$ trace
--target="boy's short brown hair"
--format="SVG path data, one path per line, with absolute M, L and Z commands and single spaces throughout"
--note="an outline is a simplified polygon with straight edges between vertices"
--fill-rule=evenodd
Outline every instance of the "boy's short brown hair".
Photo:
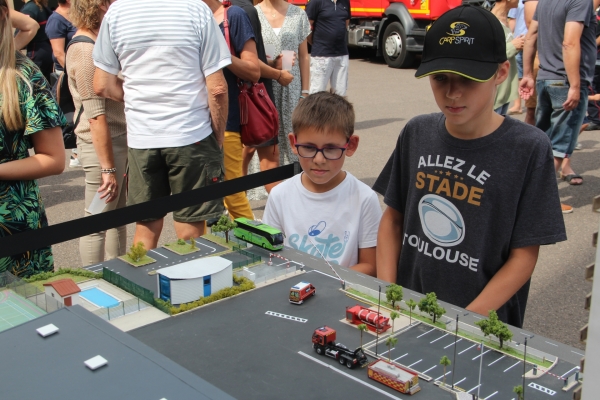
M 338 131 L 344 133 L 348 139 L 354 133 L 355 113 L 352 105 L 346 98 L 331 92 L 324 91 L 310 95 L 298 103 L 292 115 L 292 127 L 295 134 L 309 128 L 313 128 L 320 132 L 331 131 Z

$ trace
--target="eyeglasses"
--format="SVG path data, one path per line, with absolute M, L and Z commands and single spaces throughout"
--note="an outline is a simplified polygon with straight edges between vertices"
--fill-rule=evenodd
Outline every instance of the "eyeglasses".
M 348 146 L 348 141 L 345 146 L 341 147 L 329 147 L 319 148 L 315 146 L 311 145 L 303 144 L 295 144 L 299 156 L 303 158 L 314 158 L 318 152 L 322 153 L 325 159 L 330 160 L 337 160 L 341 158 L 344 152 Z

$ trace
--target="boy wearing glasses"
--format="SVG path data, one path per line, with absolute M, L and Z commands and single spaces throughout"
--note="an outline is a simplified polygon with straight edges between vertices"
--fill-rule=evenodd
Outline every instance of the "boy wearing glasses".
M 510 66 L 507 61 L 505 38 L 501 24 L 495 16 L 481 7 L 464 5 L 443 14 L 426 32 L 422 62 L 416 73 L 417 78 L 428 77 L 436 103 L 442 112 L 413 118 L 403 129 L 394 152 L 373 188 L 383 195 L 388 208 L 384 211 L 378 234 L 377 277 L 422 293 L 435 292 L 439 299 L 486 316 L 490 310 L 496 310 L 500 319 L 514 326 L 522 327 L 531 277 L 537 261 L 539 246 L 566 240 L 566 234 L 557 189 L 550 141 L 543 131 L 519 121 L 494 113 L 493 108 L 497 86 L 507 78 Z
M 344 97 L 328 92 L 320 92 L 309 96 L 298 104 L 292 115 L 293 132 L 288 135 L 292 149 L 299 159 L 303 172 L 275 187 L 269 196 L 262 222 L 281 230 L 285 235 L 285 245 L 318 257 L 323 257 L 333 264 L 338 264 L 374 276 L 377 232 L 381 215 L 381 210 L 377 196 L 369 187 L 347 172 L 342 170 L 345 158 L 354 154 L 358 146 L 359 136 L 353 135 L 355 118 L 353 107 Z

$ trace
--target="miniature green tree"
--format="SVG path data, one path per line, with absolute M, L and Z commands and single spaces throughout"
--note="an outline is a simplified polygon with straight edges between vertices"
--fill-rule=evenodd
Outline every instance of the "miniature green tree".
M 485 338 L 492 334 L 494 323 L 494 316 L 497 321 L 497 315 L 494 310 L 494 315 L 492 313 L 490 310 L 489 319 L 482 319 L 474 323 L 476 324 L 481 330 Z
M 222 215 L 216 224 L 214 224 L 211 228 L 212 232 L 223 232 L 225 233 L 226 243 L 230 242 L 229 241 L 228 239 L 229 231 L 230 231 L 237 227 L 237 224 L 233 221 L 226 215 Z
M 366 332 L 368 329 L 366 324 L 360 324 L 356 326 L 358 327 L 356 328 L 360 331 L 361 343 L 361 347 L 362 349 L 363 339 L 363 332 Z
M 391 284 L 387 287 L 386 292 L 386 298 L 389 303 L 391 303 L 393 309 L 394 307 L 395 309 L 395 303 L 401 301 L 403 296 L 403 291 L 401 286 L 395 284 Z
M 406 303 L 409 309 L 409 316 L 410 320 L 409 324 L 412 324 L 412 313 L 417 304 L 413 299 L 409 299 Z
M 392 334 L 394 331 L 394 320 L 400 316 L 399 312 L 393 311 L 390 314 L 390 318 L 392 321 Z
M 446 367 L 450 365 L 451 365 L 451 360 L 445 355 L 441 357 L 440 361 L 440 365 L 444 366 L 443 367 L 444 374 L 443 377 L 443 383 L 445 386 L 446 374 Z
M 385 343 L 388 347 L 388 361 L 392 362 L 391 361 L 391 347 L 396 345 L 398 341 L 398 339 L 394 337 L 390 336 L 386 339 L 386 341 Z
M 189 240 L 190 240 L 190 248 L 192 249 L 196 249 L 196 244 L 195 239 L 192 235 Z
M 421 299 L 418 304 L 419 310 L 424 312 L 431 316 L 433 322 L 435 325 L 436 320 L 444 314 L 446 313 L 446 310 L 437 303 L 437 297 L 435 293 L 431 292 L 432 293 L 427 293 L 425 297 Z
M 523 400 L 523 387 L 522 385 L 518 385 L 513 388 L 513 392 L 518 396 L 518 400 Z
M 503 346 L 503 342 L 511 340 L 513 336 L 513 334 L 509 329 L 507 325 L 500 322 L 498 323 L 502 324 L 498 326 L 498 328 L 494 334 L 499 340 L 500 344 L 500 348 L 501 350 Z
M 178 243 L 176 244 L 182 246 L 186 244 L 184 239 L 180 238 L 178 238 L 176 243 Z
M 141 261 L 144 257 L 146 255 L 147 251 L 145 248 L 144 243 L 140 241 L 136 244 L 132 245 L 129 252 L 128 251 L 127 255 L 132 261 L 136 263 Z
M 484 336 L 494 335 L 498 338 L 500 345 L 501 350 L 504 342 L 512 339 L 513 333 L 509 329 L 507 325 L 500 321 L 495 310 L 490 310 L 489 313 L 488 319 L 483 319 L 474 323 L 479 326 Z

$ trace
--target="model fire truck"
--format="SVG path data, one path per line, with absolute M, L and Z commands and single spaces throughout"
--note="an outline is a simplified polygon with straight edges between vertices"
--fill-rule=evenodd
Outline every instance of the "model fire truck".
M 368 377 L 402 393 L 411 395 L 421 390 L 419 385 L 418 374 L 408 369 L 391 363 L 381 359 L 374 362 L 368 365 Z
M 391 327 L 389 323 L 389 318 L 383 316 L 379 313 L 368 308 L 358 305 L 346 309 L 346 319 L 351 323 L 357 325 L 365 323 L 368 329 L 372 331 L 380 334 L 386 331 Z
M 383 56 L 389 66 L 395 68 L 408 68 L 413 64 L 416 55 L 422 52 L 427 26 L 440 17 L 443 13 L 464 3 L 479 5 L 494 3 L 495 0 L 350 0 L 351 16 L 347 41 L 348 45 L 352 47 L 373 48 L 378 56 Z M 309 0 L 291 0 L 291 3 L 304 8 Z
M 314 296 L 316 293 L 316 288 L 311 284 L 307 282 L 300 282 L 292 287 L 290 290 L 289 301 L 295 304 L 302 304 L 306 298 L 310 296 Z
M 314 348 L 318 355 L 325 355 L 334 358 L 341 364 L 351 369 L 358 365 L 359 366 L 364 366 L 369 362 L 361 347 L 354 350 L 349 349 L 341 343 L 336 343 L 336 330 L 327 326 L 323 326 L 315 330 L 312 336 L 313 349 Z

